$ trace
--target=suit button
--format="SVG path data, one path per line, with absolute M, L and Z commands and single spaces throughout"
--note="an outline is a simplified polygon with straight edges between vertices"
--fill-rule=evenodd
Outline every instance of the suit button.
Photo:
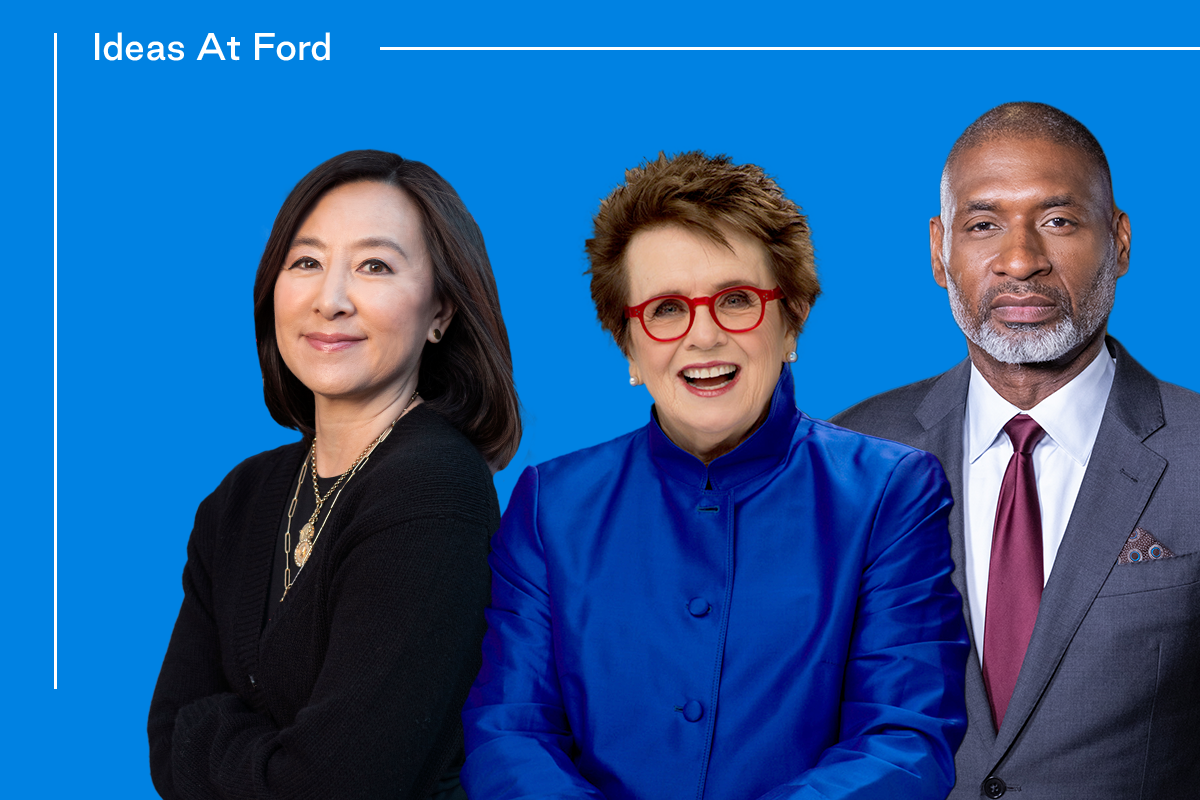
M 1004 781 L 994 776 L 989 776 L 982 784 L 983 792 L 985 796 L 994 800 L 1001 797 L 1006 793 L 1007 787 Z
M 703 715 L 703 709 L 700 703 L 694 700 L 689 700 L 683 708 L 684 718 L 690 722 L 696 722 L 700 720 Z
M 687 609 L 690 614 L 695 617 L 701 617 L 706 615 L 709 611 L 711 607 L 709 603 L 705 599 L 697 597 L 692 599 L 688 604 Z

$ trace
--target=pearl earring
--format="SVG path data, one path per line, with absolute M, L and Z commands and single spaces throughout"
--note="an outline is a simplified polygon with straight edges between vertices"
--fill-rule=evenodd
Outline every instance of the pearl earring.
M 629 381 L 630 385 L 636 387 L 639 383 L 638 379 L 632 376 L 629 379 Z
M 790 363 L 795 363 L 798 359 L 797 353 L 793 350 L 793 351 L 789 352 L 787 356 L 787 361 Z

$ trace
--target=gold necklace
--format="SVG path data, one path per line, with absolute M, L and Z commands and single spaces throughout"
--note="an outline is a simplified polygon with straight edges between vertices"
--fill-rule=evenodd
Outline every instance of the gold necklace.
M 287 526 L 285 530 L 285 587 L 280 603 L 294 582 L 290 572 L 290 559 L 291 551 L 290 532 L 294 511 L 297 505 L 300 486 L 304 480 L 304 472 L 310 463 L 316 507 L 309 519 L 300 531 L 293 558 L 298 566 L 297 578 L 307 562 L 318 538 L 329 518 L 342 490 L 367 461 L 377 446 L 385 440 L 399 420 L 408 412 L 420 392 L 414 391 L 404 409 L 380 435 L 362 451 L 350 468 L 341 474 L 327 493 L 322 497 L 317 483 L 316 442 L 315 436 L 302 468 L 297 484 L 296 492 L 289 506 Z M 324 504 L 332 494 L 334 499 L 318 530 L 316 522 Z

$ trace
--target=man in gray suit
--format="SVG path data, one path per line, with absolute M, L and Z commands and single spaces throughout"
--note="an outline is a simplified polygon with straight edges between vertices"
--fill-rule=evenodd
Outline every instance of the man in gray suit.
M 944 374 L 869 399 L 833 418 L 836 424 L 928 450 L 940 458 L 957 500 L 950 523 L 955 574 L 974 644 L 967 671 L 968 733 L 956 757 L 957 783 L 951 798 L 1199 798 L 1200 781 L 1200 394 L 1157 381 L 1105 332 L 1118 278 L 1129 269 L 1130 220 L 1114 203 L 1108 166 L 1100 146 L 1083 125 L 1057 109 L 1036 103 L 1010 103 L 987 112 L 967 129 L 952 148 L 942 176 L 941 215 L 929 221 L 933 279 L 948 292 L 952 314 L 965 334 L 969 358 Z

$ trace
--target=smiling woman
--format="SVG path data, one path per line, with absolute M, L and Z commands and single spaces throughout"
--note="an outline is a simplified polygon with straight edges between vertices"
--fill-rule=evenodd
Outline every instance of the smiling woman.
M 301 382 L 313 392 L 318 428 L 325 417 L 347 413 L 356 406 L 368 407 L 364 419 L 392 415 L 416 389 L 418 368 L 426 342 L 436 344 L 454 317 L 454 305 L 437 293 L 430 259 L 423 240 L 419 208 L 403 191 L 386 183 L 356 182 L 333 188 L 317 203 L 294 237 L 274 286 L 275 332 L 282 359 Z M 321 459 L 331 474 L 340 474 L 354 454 L 346 452 L 340 459 Z M 319 446 L 329 440 L 318 437 Z
M 842 430 L 797 411 L 792 378 L 796 339 L 819 291 L 804 214 L 760 168 L 689 152 L 634 168 L 600 207 L 588 249 L 597 315 L 628 357 L 631 384 L 645 383 L 655 402 L 646 428 L 524 471 L 493 543 L 493 578 L 483 665 L 464 711 L 468 754 L 462 778 L 472 798 L 582 797 L 605 798 L 944 798 L 953 784 L 953 754 L 965 730 L 963 679 L 967 643 L 960 598 L 950 582 L 949 491 L 938 461 L 925 452 Z
M 627 340 L 631 380 L 645 384 L 655 399 L 659 423 L 673 442 L 707 462 L 737 446 L 765 417 L 781 366 L 795 352 L 797 331 L 788 328 L 792 323 L 772 300 L 783 300 L 769 264 L 769 255 L 761 243 L 726 228 L 724 245 L 677 223 L 641 230 L 630 239 L 624 260 L 633 299 L 650 298 L 626 310 L 642 324 Z M 812 301 L 802 299 L 797 317 L 802 322 Z M 705 297 L 689 298 L 688 293 L 704 292 Z
M 500 520 L 489 468 L 503 467 L 516 450 L 521 431 L 506 334 L 482 235 L 454 190 L 428 166 L 380 151 L 355 151 L 330 159 L 298 183 L 279 212 L 261 260 L 254 288 L 256 328 L 266 403 L 276 421 L 303 432 L 302 441 L 250 458 L 234 469 L 198 509 L 184 573 L 184 599 L 153 697 L 148 726 L 153 781 L 162 797 L 463 797 L 457 774 L 463 755 L 459 709 L 478 666 L 488 582 L 488 539 Z

